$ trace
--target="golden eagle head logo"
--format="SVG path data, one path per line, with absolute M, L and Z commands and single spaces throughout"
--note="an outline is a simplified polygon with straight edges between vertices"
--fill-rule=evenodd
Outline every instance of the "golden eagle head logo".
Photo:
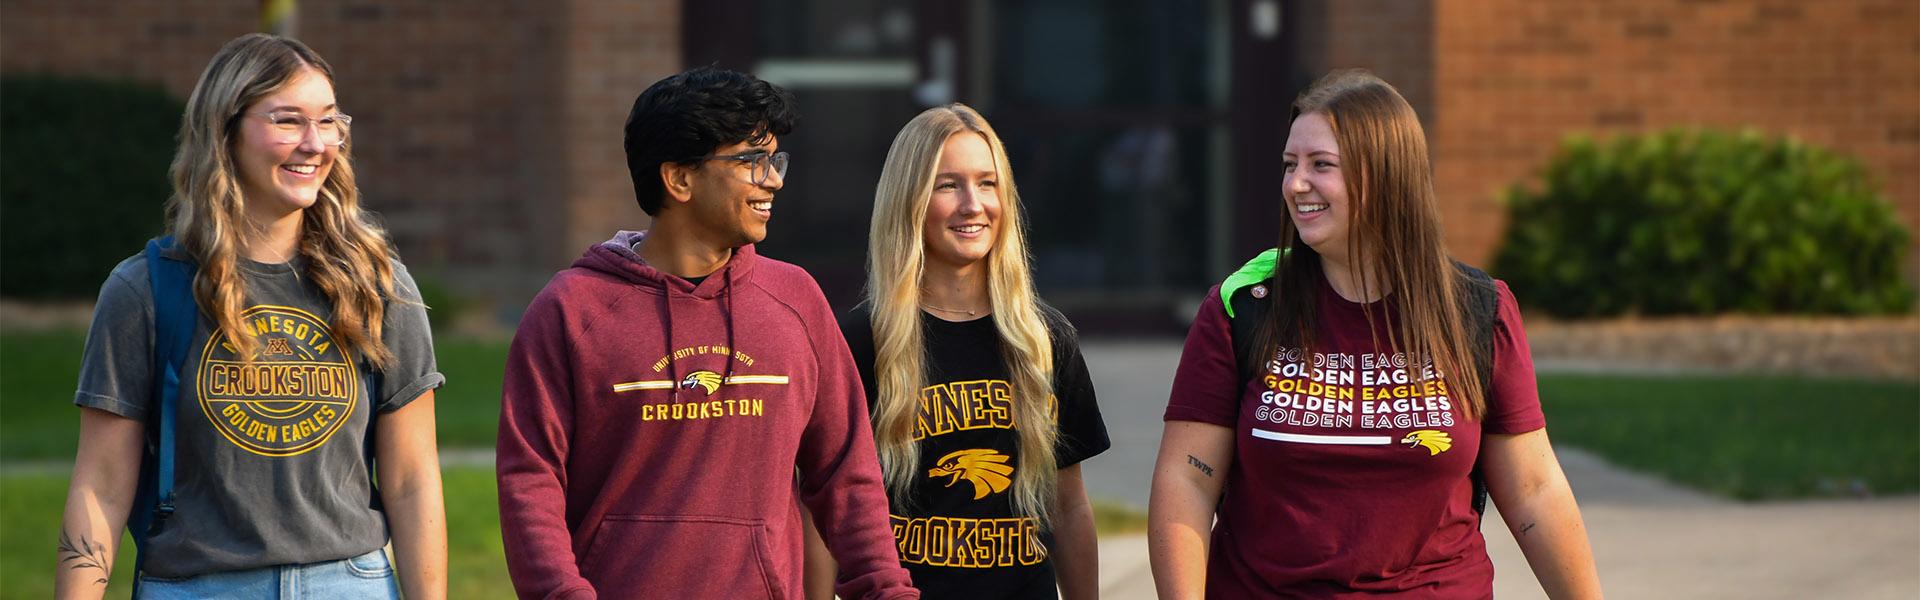
M 711 371 L 701 370 L 689 374 L 678 383 L 678 387 L 682 389 L 703 388 L 709 396 L 715 393 L 722 383 L 722 376 Z
M 1014 467 L 1006 464 L 1011 458 L 992 449 L 969 449 L 950 453 L 938 461 L 937 466 L 929 471 L 928 477 L 952 476 L 946 487 L 951 487 L 963 478 L 973 483 L 976 501 L 992 493 L 1002 492 L 1010 485 Z
M 1445 452 L 1451 448 L 1452 442 L 1450 435 L 1443 431 L 1426 429 L 1411 432 L 1400 441 L 1412 447 L 1425 447 L 1430 452 L 1430 456 Z

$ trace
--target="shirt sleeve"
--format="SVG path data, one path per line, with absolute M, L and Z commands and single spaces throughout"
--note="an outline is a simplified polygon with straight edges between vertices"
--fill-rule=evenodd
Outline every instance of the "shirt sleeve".
M 152 402 L 153 314 L 152 297 L 143 258 L 136 256 L 120 263 L 102 285 L 95 307 L 85 343 L 74 401 L 77 406 L 97 409 L 134 420 L 145 420 Z
M 1052 333 L 1056 340 L 1055 345 L 1054 396 L 1057 403 L 1059 432 L 1056 455 L 1057 465 L 1062 468 L 1076 464 L 1102 453 L 1111 447 L 1110 438 L 1097 402 L 1096 392 L 1075 332 L 1062 315 L 1058 325 Z
M 1164 420 L 1201 422 L 1231 428 L 1237 425 L 1236 415 L 1242 388 L 1229 324 L 1219 293 L 1219 286 L 1214 286 L 1205 296 L 1188 334 L 1176 372 Z
M 511 344 L 505 366 L 496 453 L 501 532 L 509 575 L 521 598 L 597 598 L 597 593 L 579 571 L 566 518 L 567 463 L 573 429 L 573 377 L 565 317 L 550 286 L 530 303 Z
M 809 278 L 807 291 L 816 309 L 805 316 L 805 325 L 817 365 L 814 403 L 796 458 L 800 476 L 798 492 L 839 567 L 834 593 L 843 598 L 863 600 L 919 598 L 906 569 L 901 566 L 888 523 L 888 502 L 871 430 L 866 401 L 848 345 L 834 325 L 833 315 L 817 286 Z
M 383 321 L 382 340 L 392 356 L 392 361 L 381 371 L 378 411 L 384 414 L 400 409 L 425 393 L 444 384 L 445 378 L 437 369 L 427 312 L 416 283 L 402 264 L 394 260 L 394 297 L 387 304 Z
M 1489 410 L 1483 425 L 1485 433 L 1516 434 L 1544 428 L 1545 420 L 1541 407 L 1533 361 L 1516 300 L 1505 282 L 1496 280 L 1499 299 L 1498 314 L 1492 331 L 1492 371 L 1487 392 Z

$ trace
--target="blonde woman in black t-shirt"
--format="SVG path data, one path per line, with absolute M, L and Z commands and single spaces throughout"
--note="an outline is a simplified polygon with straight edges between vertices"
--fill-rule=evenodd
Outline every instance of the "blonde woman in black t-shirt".
M 984 118 L 967 106 L 954 104 L 925 110 L 902 129 L 890 149 L 876 193 L 869 258 L 868 297 L 840 323 L 866 387 L 891 502 L 893 527 L 901 558 L 925 598 L 1097 598 L 1097 552 L 1093 520 L 1078 463 L 1110 447 L 1072 325 L 1035 295 L 1027 262 L 1022 207 L 1000 139 Z M 821 552 L 810 551 L 810 593 L 825 598 L 825 562 Z

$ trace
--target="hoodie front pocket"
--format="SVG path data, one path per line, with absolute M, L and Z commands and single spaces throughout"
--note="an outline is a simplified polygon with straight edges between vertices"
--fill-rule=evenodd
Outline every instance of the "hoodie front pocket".
M 764 527 L 758 520 L 705 516 L 609 515 L 601 521 L 582 564 L 582 574 L 606 597 L 751 598 L 784 598 L 782 587 L 775 583 Z

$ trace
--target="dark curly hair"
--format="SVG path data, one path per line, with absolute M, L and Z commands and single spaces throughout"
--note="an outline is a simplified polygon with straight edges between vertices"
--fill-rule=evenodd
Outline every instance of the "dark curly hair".
M 756 143 L 790 132 L 797 117 L 793 96 L 782 88 L 740 72 L 703 66 L 662 79 L 637 96 L 624 128 L 624 149 L 638 204 L 649 215 L 657 215 L 664 202 L 664 188 L 658 171 L 661 164 L 671 162 L 698 167 L 699 158 L 721 147 L 745 141 Z

